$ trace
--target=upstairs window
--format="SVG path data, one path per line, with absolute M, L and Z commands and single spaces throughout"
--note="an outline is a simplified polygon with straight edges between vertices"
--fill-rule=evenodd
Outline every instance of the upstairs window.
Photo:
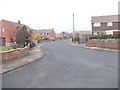
M 49 33 L 46 33 L 46 35 L 49 35 Z
M 108 22 L 107 25 L 108 26 L 113 26 L 113 23 L 112 22 Z
M 0 32 L 2 32 L 2 28 L 0 26 Z
M 100 27 L 101 25 L 101 23 L 94 23 L 93 26 L 96 27 Z
M 5 28 L 0 28 L 0 32 L 5 32 Z

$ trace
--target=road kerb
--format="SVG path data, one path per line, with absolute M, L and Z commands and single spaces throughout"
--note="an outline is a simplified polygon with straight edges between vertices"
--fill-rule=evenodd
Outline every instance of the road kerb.
M 33 62 L 37 61 L 43 58 L 45 55 L 43 54 L 40 58 L 34 59 L 30 62 L 22 64 L 22 65 L 12 68 L 1 73 L 0 72 L 0 76 L 1 74 L 5 74 L 14 70 L 18 69 L 22 67 L 24 67 L 32 63 Z
M 79 46 L 79 47 L 88 49 L 95 50 L 104 51 L 113 52 L 120 53 L 120 50 L 117 50 L 105 48 L 93 47 L 86 46 L 86 44 L 78 44 L 70 42 L 71 45 Z

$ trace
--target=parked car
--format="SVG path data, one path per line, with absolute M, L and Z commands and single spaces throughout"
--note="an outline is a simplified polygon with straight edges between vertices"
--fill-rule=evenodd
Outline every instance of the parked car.
M 51 41 L 55 41 L 55 38 L 51 38 Z

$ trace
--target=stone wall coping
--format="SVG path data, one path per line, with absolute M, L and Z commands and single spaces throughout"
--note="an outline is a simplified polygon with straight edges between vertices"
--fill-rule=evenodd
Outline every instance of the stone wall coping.
M 102 43 L 120 43 L 120 39 L 91 39 L 87 41 L 90 42 L 92 42 L 99 43 L 97 42 Z
M 120 40 L 118 39 L 110 38 L 108 39 L 93 39 L 94 40 Z M 92 39 L 91 39 L 91 40 L 92 40 Z

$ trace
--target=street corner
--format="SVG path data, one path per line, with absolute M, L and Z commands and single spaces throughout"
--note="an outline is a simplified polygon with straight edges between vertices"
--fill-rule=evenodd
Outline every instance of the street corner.
M 16 69 L 18 69 L 32 63 L 33 62 L 34 62 L 41 59 L 45 56 L 40 48 L 39 49 L 40 46 L 36 47 L 33 48 L 33 49 L 29 51 L 29 54 L 25 56 L 20 58 L 15 58 L 17 59 L 7 61 L 2 64 L 2 72 L 0 72 L 0 74 L 4 74 L 12 71 Z

